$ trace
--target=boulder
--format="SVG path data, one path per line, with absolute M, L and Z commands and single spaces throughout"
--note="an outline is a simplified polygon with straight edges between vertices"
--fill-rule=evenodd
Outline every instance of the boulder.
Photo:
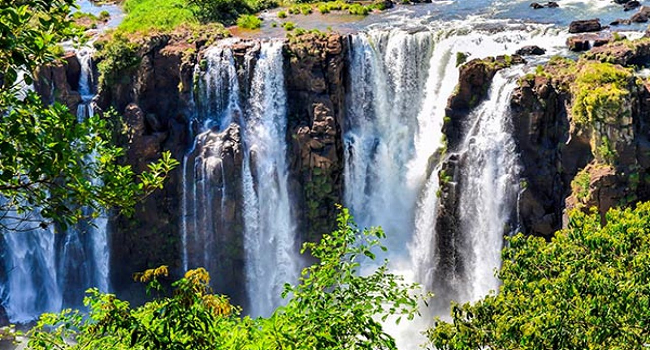
M 611 26 L 625 25 L 629 25 L 632 23 L 630 19 L 617 19 L 611 22 L 610 23 Z
M 648 21 L 650 17 L 650 7 L 646 6 L 642 6 L 637 13 L 636 13 L 630 18 L 631 22 L 636 23 L 643 23 L 648 22 Z
M 569 33 L 573 33 L 574 34 L 578 33 L 595 32 L 602 30 L 602 27 L 599 19 L 591 19 L 589 20 L 581 20 L 575 21 L 570 23 L 569 29 Z
M 603 46 L 611 42 L 615 41 L 616 38 L 620 39 L 624 39 L 626 37 L 623 35 L 616 34 L 616 36 L 611 33 L 587 33 L 574 36 L 567 39 L 567 45 L 571 51 L 579 52 L 588 50 L 594 47 L 598 47 Z
M 633 1 L 629 1 L 624 4 L 624 11 L 628 11 L 633 10 L 641 6 L 640 2 L 635 0 L 631 0 Z
M 515 52 L 516 55 L 525 56 L 538 55 L 542 55 L 546 53 L 546 50 L 538 46 L 532 45 L 530 46 L 526 46 L 519 49 Z

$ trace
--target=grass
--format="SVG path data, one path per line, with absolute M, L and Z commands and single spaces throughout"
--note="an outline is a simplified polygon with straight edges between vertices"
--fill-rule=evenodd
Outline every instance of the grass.
M 237 20 L 237 26 L 241 28 L 248 29 L 257 29 L 261 28 L 262 23 L 261 19 L 254 15 L 241 15 Z
M 124 4 L 124 9 L 127 14 L 120 26 L 120 30 L 128 33 L 156 31 L 170 31 L 182 25 L 187 25 L 198 24 L 198 21 L 189 7 L 187 7 L 184 0 L 126 0 Z

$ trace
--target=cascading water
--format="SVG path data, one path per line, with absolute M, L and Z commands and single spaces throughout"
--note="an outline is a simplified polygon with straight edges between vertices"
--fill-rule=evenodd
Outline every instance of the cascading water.
M 435 233 L 439 190 L 438 170 L 444 155 L 436 151 L 444 148 L 442 129 L 447 101 L 458 81 L 457 53 L 461 52 L 472 57 L 506 54 L 536 38 L 547 36 L 542 28 L 519 28 L 508 31 L 485 32 L 464 30 L 462 25 L 455 29 L 435 29 L 413 33 L 402 30 L 374 31 L 352 35 L 349 58 L 350 70 L 345 142 L 345 203 L 362 226 L 382 226 L 386 232 L 392 270 L 435 291 L 435 278 L 447 278 L 456 286 L 454 295 L 438 296 L 445 300 L 467 301 L 476 299 L 499 287 L 493 271 L 500 265 L 500 251 L 506 226 L 511 223 L 518 189 L 515 146 L 510 131 L 507 107 L 514 85 L 512 76 L 498 75 L 488 98 L 470 117 L 476 127 L 468 131 L 463 149 L 458 151 L 463 157 L 460 180 L 463 184 L 460 195 L 461 229 L 464 242 L 457 247 L 459 257 L 466 266 L 463 276 L 441 276 L 437 267 L 441 259 L 436 248 L 441 238 Z M 435 308 L 423 311 L 422 325 L 390 330 L 397 336 L 400 348 L 414 349 L 424 342 L 418 331 L 429 325 L 432 315 L 445 316 L 448 307 L 435 304 Z
M 467 134 L 460 152 L 461 171 L 459 204 L 460 220 L 459 230 L 464 237 L 463 259 L 465 263 L 464 290 L 465 295 L 460 296 L 461 301 L 475 301 L 486 295 L 491 290 L 497 290 L 499 283 L 493 272 L 501 265 L 500 255 L 504 235 L 510 234 L 516 227 L 515 211 L 517 195 L 519 190 L 519 165 L 515 142 L 512 135 L 513 128 L 509 110 L 511 96 L 517 84 L 517 80 L 522 74 L 521 70 L 514 70 L 499 71 L 493 80 L 488 99 L 473 112 L 469 120 L 472 125 Z
M 12 322 L 22 323 L 34 320 L 42 313 L 60 310 L 64 306 L 78 306 L 83 298 L 84 291 L 90 287 L 97 287 L 104 292 L 108 291 L 109 256 L 107 240 L 107 220 L 104 214 L 92 220 L 81 222 L 64 232 L 56 233 L 50 228 L 43 229 L 38 226 L 43 221 L 37 213 L 20 214 L 9 211 L 2 219 L 2 226 L 11 229 L 3 231 L 4 247 L 0 249 L 3 253 L 4 268 L 6 272 L 5 280 L 0 283 L 0 295 L 3 300 L 2 304 Z M 78 57 L 81 67 L 79 90 L 82 100 L 76 112 L 80 122 L 93 114 L 92 106 L 94 83 L 92 70 L 91 51 L 84 49 L 78 52 Z M 84 210 L 87 215 L 91 214 L 89 210 Z
M 211 128 L 198 135 L 193 149 L 185 159 L 185 164 L 182 230 L 185 268 L 204 266 L 216 276 L 223 274 L 225 266 L 213 263 L 216 250 L 223 249 L 213 242 L 220 236 L 231 234 L 233 229 L 241 231 L 245 272 L 245 282 L 248 299 L 249 314 L 269 316 L 281 302 L 280 296 L 284 283 L 297 281 L 300 266 L 295 239 L 295 215 L 290 201 L 285 137 L 286 133 L 286 92 L 284 84 L 282 41 L 263 42 L 255 59 L 248 54 L 243 65 L 254 65 L 252 77 L 247 77 L 248 68 L 239 71 L 231 48 L 232 42 L 226 41 L 208 51 L 197 98 L 198 118 L 204 129 Z M 228 223 L 238 220 L 225 217 L 233 211 L 242 213 L 240 220 L 243 231 L 234 225 L 228 230 Z M 250 84 L 250 88 L 239 86 L 242 80 Z M 242 175 L 228 176 L 237 170 Z
M 288 186 L 288 170 L 285 139 L 287 122 L 286 113 L 286 93 L 284 81 L 282 48 L 283 41 L 263 43 L 251 85 L 250 114 L 246 119 L 246 139 L 249 150 L 244 159 L 244 204 L 247 287 L 252 315 L 270 316 L 281 301 L 281 294 L 284 283 L 295 283 L 299 273 L 300 265 L 295 242 L 295 219 L 290 200 Z

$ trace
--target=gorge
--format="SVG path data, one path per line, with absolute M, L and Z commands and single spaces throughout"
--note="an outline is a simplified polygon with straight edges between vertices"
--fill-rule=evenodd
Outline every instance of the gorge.
M 349 208 L 359 227 L 381 226 L 385 230 L 387 251 L 377 253 L 390 261 L 390 269 L 437 295 L 415 328 L 431 326 L 433 316 L 447 316 L 450 301 L 474 302 L 500 286 L 494 271 L 500 267 L 504 238 L 518 232 L 547 238 L 567 224 L 566 209 L 595 207 L 603 214 L 610 208 L 650 199 L 648 121 L 650 106 L 650 82 L 626 68 L 650 60 L 650 45 L 645 37 L 631 43 L 614 42 L 592 49 L 580 58 L 568 50 L 563 17 L 556 23 L 465 16 L 461 19 L 370 26 L 352 33 L 308 32 L 283 38 L 226 38 L 210 34 L 189 40 L 186 33 L 162 34 L 140 38 L 135 51 L 139 64 L 111 72 L 120 80 L 99 82 L 98 63 L 89 47 L 67 55 L 64 62 L 41 68 L 33 88 L 49 103 L 60 100 L 82 119 L 114 109 L 123 116 L 118 142 L 126 148 L 124 162 L 142 171 L 166 149 L 181 162 L 164 187 L 138 205 L 132 218 L 109 212 L 56 233 L 52 229 L 2 235 L 0 242 L 0 306 L 9 322 L 27 323 L 45 312 L 80 306 L 84 291 L 93 286 L 137 303 L 146 299 L 141 287 L 131 280 L 132 273 L 167 264 L 175 277 L 190 269 L 204 266 L 211 275 L 213 290 L 228 295 L 248 316 L 268 316 L 285 301 L 280 297 L 285 283 L 295 283 L 312 258 L 299 252 L 302 242 L 317 240 L 336 226 L 337 203 Z M 588 76 L 587 66 L 616 81 L 624 91 L 615 113 L 579 121 L 575 105 L 584 99 L 581 89 L 597 89 L 599 84 L 612 84 Z M 402 349 L 415 349 L 422 343 L 410 326 L 393 330 Z M 536 44 L 545 50 L 542 55 L 515 54 L 516 50 Z M 640 38 L 644 33 L 630 31 L 629 38 Z M 576 181 L 587 176 L 586 189 Z

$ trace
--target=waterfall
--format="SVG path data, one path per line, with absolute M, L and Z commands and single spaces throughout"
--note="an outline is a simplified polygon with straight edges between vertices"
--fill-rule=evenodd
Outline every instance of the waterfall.
M 459 202 L 460 222 L 460 232 L 464 235 L 466 248 L 463 252 L 463 258 L 466 264 L 464 280 L 467 282 L 463 301 L 475 301 L 486 295 L 491 290 L 496 290 L 499 284 L 493 272 L 501 265 L 500 256 L 504 236 L 516 229 L 513 225 L 517 194 L 519 190 L 519 165 L 515 142 L 512 135 L 513 126 L 509 111 L 511 96 L 517 83 L 517 78 L 523 74 L 520 70 L 513 69 L 498 72 L 492 83 L 488 99 L 473 112 L 469 120 L 472 125 L 462 145 L 461 155 L 462 170 Z
M 454 248 L 464 267 L 462 275 L 449 275 L 439 269 L 441 256 L 437 250 L 440 240 L 449 239 L 436 233 L 440 166 L 448 155 L 443 153 L 445 146 L 441 130 L 445 120 L 445 106 L 458 81 L 457 53 L 463 53 L 472 58 L 508 54 L 540 37 L 551 38 L 549 50 L 556 51 L 562 44 L 554 32 L 548 32 L 540 26 L 488 32 L 467 30 L 462 26 L 451 26 L 413 32 L 397 29 L 356 34 L 351 37 L 349 59 L 349 86 L 344 137 L 345 146 L 344 201 L 361 226 L 382 226 L 386 232 L 392 270 L 436 292 L 436 278 L 442 278 L 454 286 L 452 295 L 439 295 L 431 308 L 422 310 L 423 316 L 419 323 L 401 327 L 389 323 L 384 326 L 397 338 L 400 349 L 414 349 L 425 340 L 417 332 L 430 325 L 432 316 L 447 316 L 450 299 L 463 302 L 476 300 L 499 286 L 494 271 L 499 267 L 503 236 L 512 232 L 516 223 L 514 215 L 518 190 L 518 164 L 509 111 L 510 97 L 521 71 L 512 69 L 497 74 L 486 101 L 478 106 L 468 118 L 471 128 L 463 131 L 464 141 L 459 150 L 451 150 L 460 157 L 457 181 L 461 184 L 459 196 L 459 243 L 454 242 Z
M 260 51 L 253 56 L 250 52 L 245 55 L 243 67 L 239 67 L 232 49 L 233 41 L 225 41 L 208 50 L 205 56 L 197 96 L 197 119 L 202 130 L 184 161 L 184 187 L 182 228 L 184 269 L 205 266 L 215 277 L 229 272 L 223 261 L 244 260 L 245 280 L 248 310 L 253 316 L 270 315 L 281 303 L 280 296 L 284 283 L 297 281 L 300 267 L 296 241 L 296 220 L 289 193 L 286 135 L 287 119 L 282 50 L 283 41 L 264 42 L 258 47 L 251 48 L 251 52 Z M 223 245 L 233 241 L 221 237 L 238 235 L 237 240 L 243 238 L 243 252 L 225 252 Z M 247 74 L 252 66 L 252 74 Z
M 109 258 L 107 224 L 106 214 L 102 213 L 96 218 L 81 221 L 63 232 L 55 233 L 53 227 L 40 228 L 38 224 L 44 220 L 35 212 L 23 214 L 8 212 L 2 219 L 2 226 L 11 229 L 3 229 L 3 240 L 0 245 L 3 256 L 4 269 L 7 273 L 0 282 L 0 296 L 3 300 L 2 304 L 12 322 L 22 323 L 34 320 L 43 312 L 55 312 L 66 306 L 80 306 L 86 288 L 97 287 L 106 293 L 109 288 Z M 90 49 L 82 49 L 76 53 L 81 66 L 81 71 L 78 90 L 82 98 L 77 111 L 78 120 L 81 121 L 93 115 L 94 82 Z M 90 216 L 92 212 L 86 207 L 83 214 Z M 93 162 L 95 155 L 91 155 L 87 161 Z M 96 185 L 101 179 L 91 179 Z
M 263 43 L 251 85 L 250 114 L 246 121 L 246 138 L 249 150 L 244 163 L 244 189 L 246 261 L 247 288 L 253 315 L 269 316 L 281 302 L 281 294 L 284 283 L 296 283 L 300 267 L 295 240 L 296 234 L 295 220 L 289 196 L 288 183 L 288 167 L 286 159 L 286 106 L 287 102 L 283 70 L 282 41 Z

